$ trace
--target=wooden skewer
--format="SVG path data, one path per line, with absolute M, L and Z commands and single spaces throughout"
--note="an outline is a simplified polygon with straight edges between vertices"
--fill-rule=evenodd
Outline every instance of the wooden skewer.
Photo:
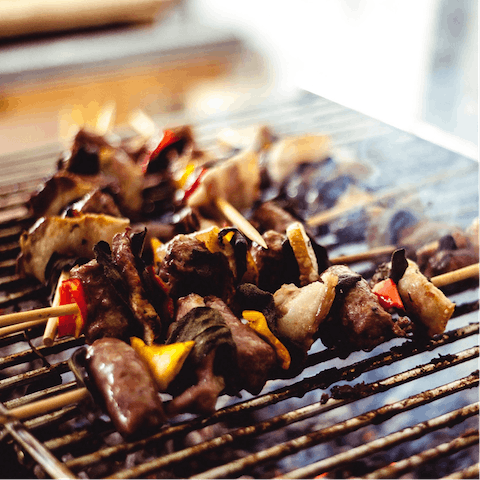
M 20 323 L 7 326 L 0 328 L 0 337 L 3 337 L 7 335 L 25 330 L 39 325 L 43 325 L 47 320 L 45 317 L 44 319 L 40 319 L 27 322 Z
M 46 323 L 49 317 L 56 317 L 64 315 L 69 315 L 79 313 L 78 307 L 76 303 L 53 307 L 49 307 L 3 315 L 0 318 L 0 327 L 13 325 L 36 320 L 42 320 Z
M 217 207 L 230 222 L 234 225 L 251 240 L 254 241 L 260 245 L 265 249 L 268 249 L 266 242 L 260 234 L 246 218 L 234 207 L 230 203 L 225 200 L 221 198 L 216 198 L 215 201 Z
M 58 316 L 54 316 L 49 318 L 48 318 L 45 330 L 43 337 L 43 341 L 44 345 L 49 346 L 53 345 L 56 336 L 58 324 Z M 62 282 L 70 277 L 69 273 L 62 271 L 59 277 L 52 304 L 52 307 L 57 307 L 60 303 L 60 286 Z
M 346 255 L 342 255 L 335 258 L 330 259 L 331 264 L 346 264 L 367 260 L 383 255 L 388 255 L 394 252 L 397 247 L 393 245 L 388 245 L 374 248 L 364 252 L 360 252 L 355 254 Z
M 431 282 L 437 287 L 440 287 L 471 278 L 478 277 L 479 275 L 479 263 L 458 269 L 454 271 L 439 275 L 431 278 Z
M 84 386 L 71 391 L 55 396 L 44 399 L 9 410 L 8 415 L 21 420 L 45 414 L 54 410 L 61 408 L 70 404 L 77 403 L 89 396 L 89 392 Z

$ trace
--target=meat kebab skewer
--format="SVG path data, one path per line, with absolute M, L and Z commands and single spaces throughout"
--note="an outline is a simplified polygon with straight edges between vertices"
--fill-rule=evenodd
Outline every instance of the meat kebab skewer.
M 13 409 L 9 411 L 9 415 L 22 420 L 50 412 L 68 405 L 75 404 L 85 400 L 92 395 L 86 387 L 80 387 L 62 394 L 19 407 Z M 432 283 L 436 283 L 442 286 L 446 285 L 447 278 L 454 282 L 464 278 L 466 270 L 462 269 L 462 273 L 459 279 L 459 272 L 451 272 L 432 279 Z M 468 268 L 470 276 L 476 271 L 476 275 L 478 275 L 478 264 L 473 268 Z M 118 348 L 118 344 L 115 341 L 115 348 Z

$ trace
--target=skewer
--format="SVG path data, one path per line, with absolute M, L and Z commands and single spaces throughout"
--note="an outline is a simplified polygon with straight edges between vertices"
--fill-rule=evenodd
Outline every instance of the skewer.
M 378 256 L 385 255 L 389 255 L 394 252 L 397 247 L 393 245 L 383 246 L 374 248 L 363 252 L 347 255 L 341 255 L 337 257 L 329 260 L 333 264 L 347 264 L 371 259 Z
M 52 411 L 66 406 L 70 404 L 77 403 L 90 395 L 88 390 L 84 386 L 61 394 L 18 407 L 12 409 L 8 411 L 8 415 L 16 418 L 22 420 L 48 413 Z
M 465 267 L 449 272 L 431 278 L 431 282 L 437 287 L 441 287 L 470 278 L 479 277 L 479 263 L 477 263 L 472 265 Z
M 55 316 L 48 318 L 43 338 L 43 342 L 45 346 L 51 346 L 54 342 L 57 331 L 58 321 L 58 316 Z M 59 277 L 52 304 L 52 307 L 57 307 L 60 303 L 60 286 L 64 280 L 68 279 L 70 275 L 66 272 L 62 271 Z
M 40 400 L 36 402 L 12 409 L 7 412 L 9 416 L 22 420 L 45 414 L 52 411 L 81 401 L 90 395 L 88 390 L 83 386 L 74 390 L 52 397 Z M 434 277 L 430 280 L 438 287 L 443 286 L 463 280 L 474 277 L 479 275 L 479 263 Z M 75 303 L 70 305 L 51 307 L 44 309 L 40 309 L 29 312 L 20 312 L 29 314 L 44 315 L 46 311 L 48 315 L 40 320 L 46 319 L 53 310 L 56 316 L 59 311 L 67 311 L 72 314 L 79 309 Z M 20 313 L 2 316 L 1 323 L 5 324 L 5 317 L 10 318 L 13 316 L 21 316 Z M 18 324 L 13 327 L 23 326 L 26 324 Z
M 244 234 L 251 240 L 254 241 L 260 245 L 265 249 L 269 249 L 265 241 L 261 235 L 245 217 L 227 201 L 221 198 L 215 199 L 215 203 L 217 207 L 228 220 L 234 225 Z
M 3 315 L 0 318 L 0 327 L 38 320 L 43 320 L 45 324 L 50 317 L 56 317 L 66 315 L 70 315 L 79 313 L 79 309 L 76 303 L 64 305 L 48 307 L 27 311 Z
M 29 311 L 13 313 L 0 316 L 0 328 L 0 337 L 4 335 L 45 323 L 51 317 L 58 317 L 64 315 L 79 314 L 79 309 L 76 303 L 64 305 L 48 307 Z M 450 272 L 440 275 L 431 278 L 431 282 L 437 287 L 441 287 L 467 279 L 478 277 L 480 271 L 478 263 Z M 343 260 L 348 256 L 344 256 L 332 260 L 332 263 L 344 263 Z M 388 253 L 388 249 L 393 247 L 391 246 L 381 247 L 386 250 L 380 253 Z M 379 249 L 375 249 L 378 256 Z M 357 255 L 366 255 L 366 252 Z

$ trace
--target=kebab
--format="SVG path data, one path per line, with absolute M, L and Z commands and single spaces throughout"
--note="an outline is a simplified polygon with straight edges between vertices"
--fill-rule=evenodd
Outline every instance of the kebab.
M 305 286 L 306 286 L 306 285 L 305 284 Z
M 205 411 L 210 411 L 216 402 L 217 395 L 225 389 L 231 392 L 235 392 L 239 387 L 231 384 L 231 378 L 227 377 L 230 382 L 225 381 L 226 374 L 220 375 L 214 371 L 215 360 L 217 357 L 216 349 L 211 355 L 212 356 L 206 355 L 209 359 L 205 364 L 200 363 L 196 368 L 190 368 L 186 371 L 190 371 L 198 372 L 196 379 L 188 381 L 185 385 L 185 378 L 180 374 L 176 377 L 177 381 L 176 388 L 173 387 L 176 394 L 172 403 L 172 408 L 171 410 L 172 414 L 181 412 L 185 410 L 207 412 Z M 188 336 L 186 337 L 179 337 L 179 335 L 192 335 L 192 333 L 185 333 L 192 329 L 194 325 L 194 338 L 198 337 L 197 333 L 195 333 L 195 328 L 197 328 L 199 323 L 203 322 L 196 322 L 197 315 L 201 314 L 201 317 L 209 318 L 212 314 L 215 318 L 216 324 L 220 326 L 218 329 L 224 332 L 221 337 L 224 339 L 226 332 L 233 330 L 230 328 L 225 328 L 224 325 L 226 326 L 225 320 L 223 320 L 223 325 L 219 317 L 223 317 L 221 313 L 219 316 L 218 312 L 228 307 L 225 306 L 218 309 L 219 305 L 225 305 L 220 299 L 213 297 L 204 301 L 206 307 L 196 307 L 188 312 L 196 312 L 189 315 L 183 315 L 179 322 L 174 325 L 176 327 L 174 330 L 173 337 L 169 337 L 171 342 L 179 339 L 183 340 L 188 339 L 187 341 L 191 341 Z M 279 333 L 273 337 L 282 340 L 282 334 L 287 337 L 289 332 L 282 331 L 282 324 L 281 319 L 288 318 L 288 314 L 294 312 L 295 310 L 295 305 L 302 307 L 304 305 L 304 301 L 290 302 L 286 301 L 284 302 L 280 301 L 274 306 L 286 304 L 291 308 L 286 307 L 287 313 L 286 315 L 280 315 L 280 320 L 272 327 L 275 332 L 275 328 Z M 300 339 L 297 337 L 288 339 L 291 343 L 295 343 L 301 350 L 303 346 L 304 353 L 308 350 L 310 343 L 315 335 L 315 329 L 309 328 L 307 325 L 303 339 L 300 335 Z M 307 291 L 307 289 L 313 288 L 317 284 L 324 287 L 326 282 L 322 285 L 310 275 L 306 275 L 306 285 L 299 287 L 299 290 L 303 289 L 302 293 Z M 264 372 L 263 375 L 264 380 L 259 380 L 256 387 L 248 386 L 245 377 L 243 379 L 248 388 L 252 389 L 255 388 L 257 389 L 263 387 L 262 383 L 268 378 L 274 378 L 270 372 L 270 368 L 267 368 L 268 374 Z M 228 349 L 225 347 L 221 347 L 224 352 L 230 352 L 230 359 L 232 356 L 232 348 Z M 330 293 L 334 290 L 336 281 L 331 277 L 333 281 L 331 285 Z M 309 269 L 314 268 L 314 263 L 311 261 L 306 263 Z M 311 311 L 309 317 L 314 319 L 314 321 L 319 321 L 316 317 L 317 311 L 314 316 Z M 206 244 L 215 245 L 215 242 L 212 242 L 212 237 L 209 241 L 207 236 Z M 304 299 L 300 293 L 296 293 L 299 297 L 295 300 Z M 222 243 L 224 244 L 225 237 L 224 233 L 220 238 L 222 239 Z M 246 365 L 251 365 L 252 363 L 251 358 L 250 361 L 246 361 Z M 329 313 L 330 308 L 325 308 L 325 314 Z M 256 317 L 260 313 L 258 310 L 254 310 Z M 265 292 L 261 292 L 263 296 L 268 298 L 268 294 L 265 295 Z M 99 251 L 105 253 L 105 249 L 97 250 L 97 254 Z M 230 341 L 221 344 L 231 345 Z M 298 334 L 299 329 L 295 329 L 295 334 Z M 206 385 L 212 386 L 206 390 Z M 357 284 L 359 279 L 358 278 L 354 280 Z M 251 314 L 247 314 L 246 316 L 251 318 Z M 365 345 L 361 343 L 360 347 L 365 347 Z M 245 308 L 245 302 L 241 305 Z M 263 366 L 268 362 L 262 362 Z M 366 348 L 371 347 L 371 345 L 367 345 Z M 123 242 L 118 242 L 120 246 Z M 232 296 L 227 295 L 227 299 Z M 244 372 L 249 370 L 244 368 Z M 206 356 L 200 355 L 201 358 Z M 304 256 L 298 258 L 306 258 Z M 211 307 L 215 305 L 215 309 Z M 232 318 L 236 318 L 233 314 Z M 191 316 L 193 320 L 189 320 Z M 287 331 L 289 325 L 287 323 Z M 277 354 L 277 356 L 281 358 L 281 356 Z M 179 382 L 181 386 L 177 386 Z M 196 388 L 196 386 L 200 386 L 200 388 Z M 124 234 L 119 237 L 124 237 Z M 267 316 L 269 313 L 265 312 Z M 76 268 L 82 268 L 81 266 Z M 290 291 L 288 295 L 291 295 Z M 211 305 L 208 308 L 207 305 Z M 252 308 L 258 308 L 257 306 Z M 207 312 L 211 312 L 208 315 Z M 297 314 L 297 320 L 299 317 Z M 225 365 L 228 365 L 228 361 Z M 261 313 L 263 316 L 263 311 Z M 164 259 L 168 257 L 164 257 Z M 289 310 L 293 311 L 289 312 Z M 318 324 L 322 325 L 318 322 Z M 230 365 L 232 365 L 231 361 Z

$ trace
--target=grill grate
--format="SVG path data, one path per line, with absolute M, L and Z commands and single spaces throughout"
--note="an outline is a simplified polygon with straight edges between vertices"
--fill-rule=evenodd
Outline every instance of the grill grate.
M 447 332 L 424 343 L 395 339 L 369 352 L 356 352 L 343 360 L 317 342 L 311 350 L 303 375 L 291 380 L 271 380 L 260 395 L 240 398 L 220 397 L 218 411 L 210 417 L 182 416 L 149 437 L 132 442 L 121 442 L 107 417 L 94 417 L 84 404 L 70 405 L 48 414 L 19 422 L 8 417 L 8 411 L 77 388 L 66 361 L 84 339 L 64 339 L 47 348 L 41 342 L 42 326 L 0 338 L 0 416 L 5 424 L 0 436 L 6 452 L 13 448 L 20 464 L 37 477 L 154 478 L 221 478 L 234 477 L 273 478 L 345 477 L 394 478 L 409 472 L 415 478 L 473 478 L 478 475 L 478 332 L 478 285 L 450 293 L 457 306 Z M 196 131 L 202 145 L 209 145 L 222 127 L 268 123 L 279 135 L 313 131 L 328 131 L 336 147 L 346 148 L 373 169 L 368 188 L 380 189 L 421 180 L 444 171 L 458 172 L 423 185 L 420 193 L 429 217 L 465 227 L 478 215 L 478 164 L 319 97 L 303 93 L 297 98 L 281 104 L 271 104 L 199 123 Z M 53 173 L 59 148 L 53 147 L 6 158 L 2 164 L 7 168 L 0 185 L 0 307 L 5 313 L 47 305 L 47 291 L 33 281 L 22 279 L 15 274 L 15 258 L 18 252 L 18 235 L 31 223 L 23 204 L 43 176 Z M 347 244 L 327 234 L 318 238 L 328 248 L 332 256 L 366 248 L 362 242 Z M 361 262 L 352 267 L 360 273 L 373 271 L 373 262 Z M 436 195 L 441 186 L 445 202 Z

